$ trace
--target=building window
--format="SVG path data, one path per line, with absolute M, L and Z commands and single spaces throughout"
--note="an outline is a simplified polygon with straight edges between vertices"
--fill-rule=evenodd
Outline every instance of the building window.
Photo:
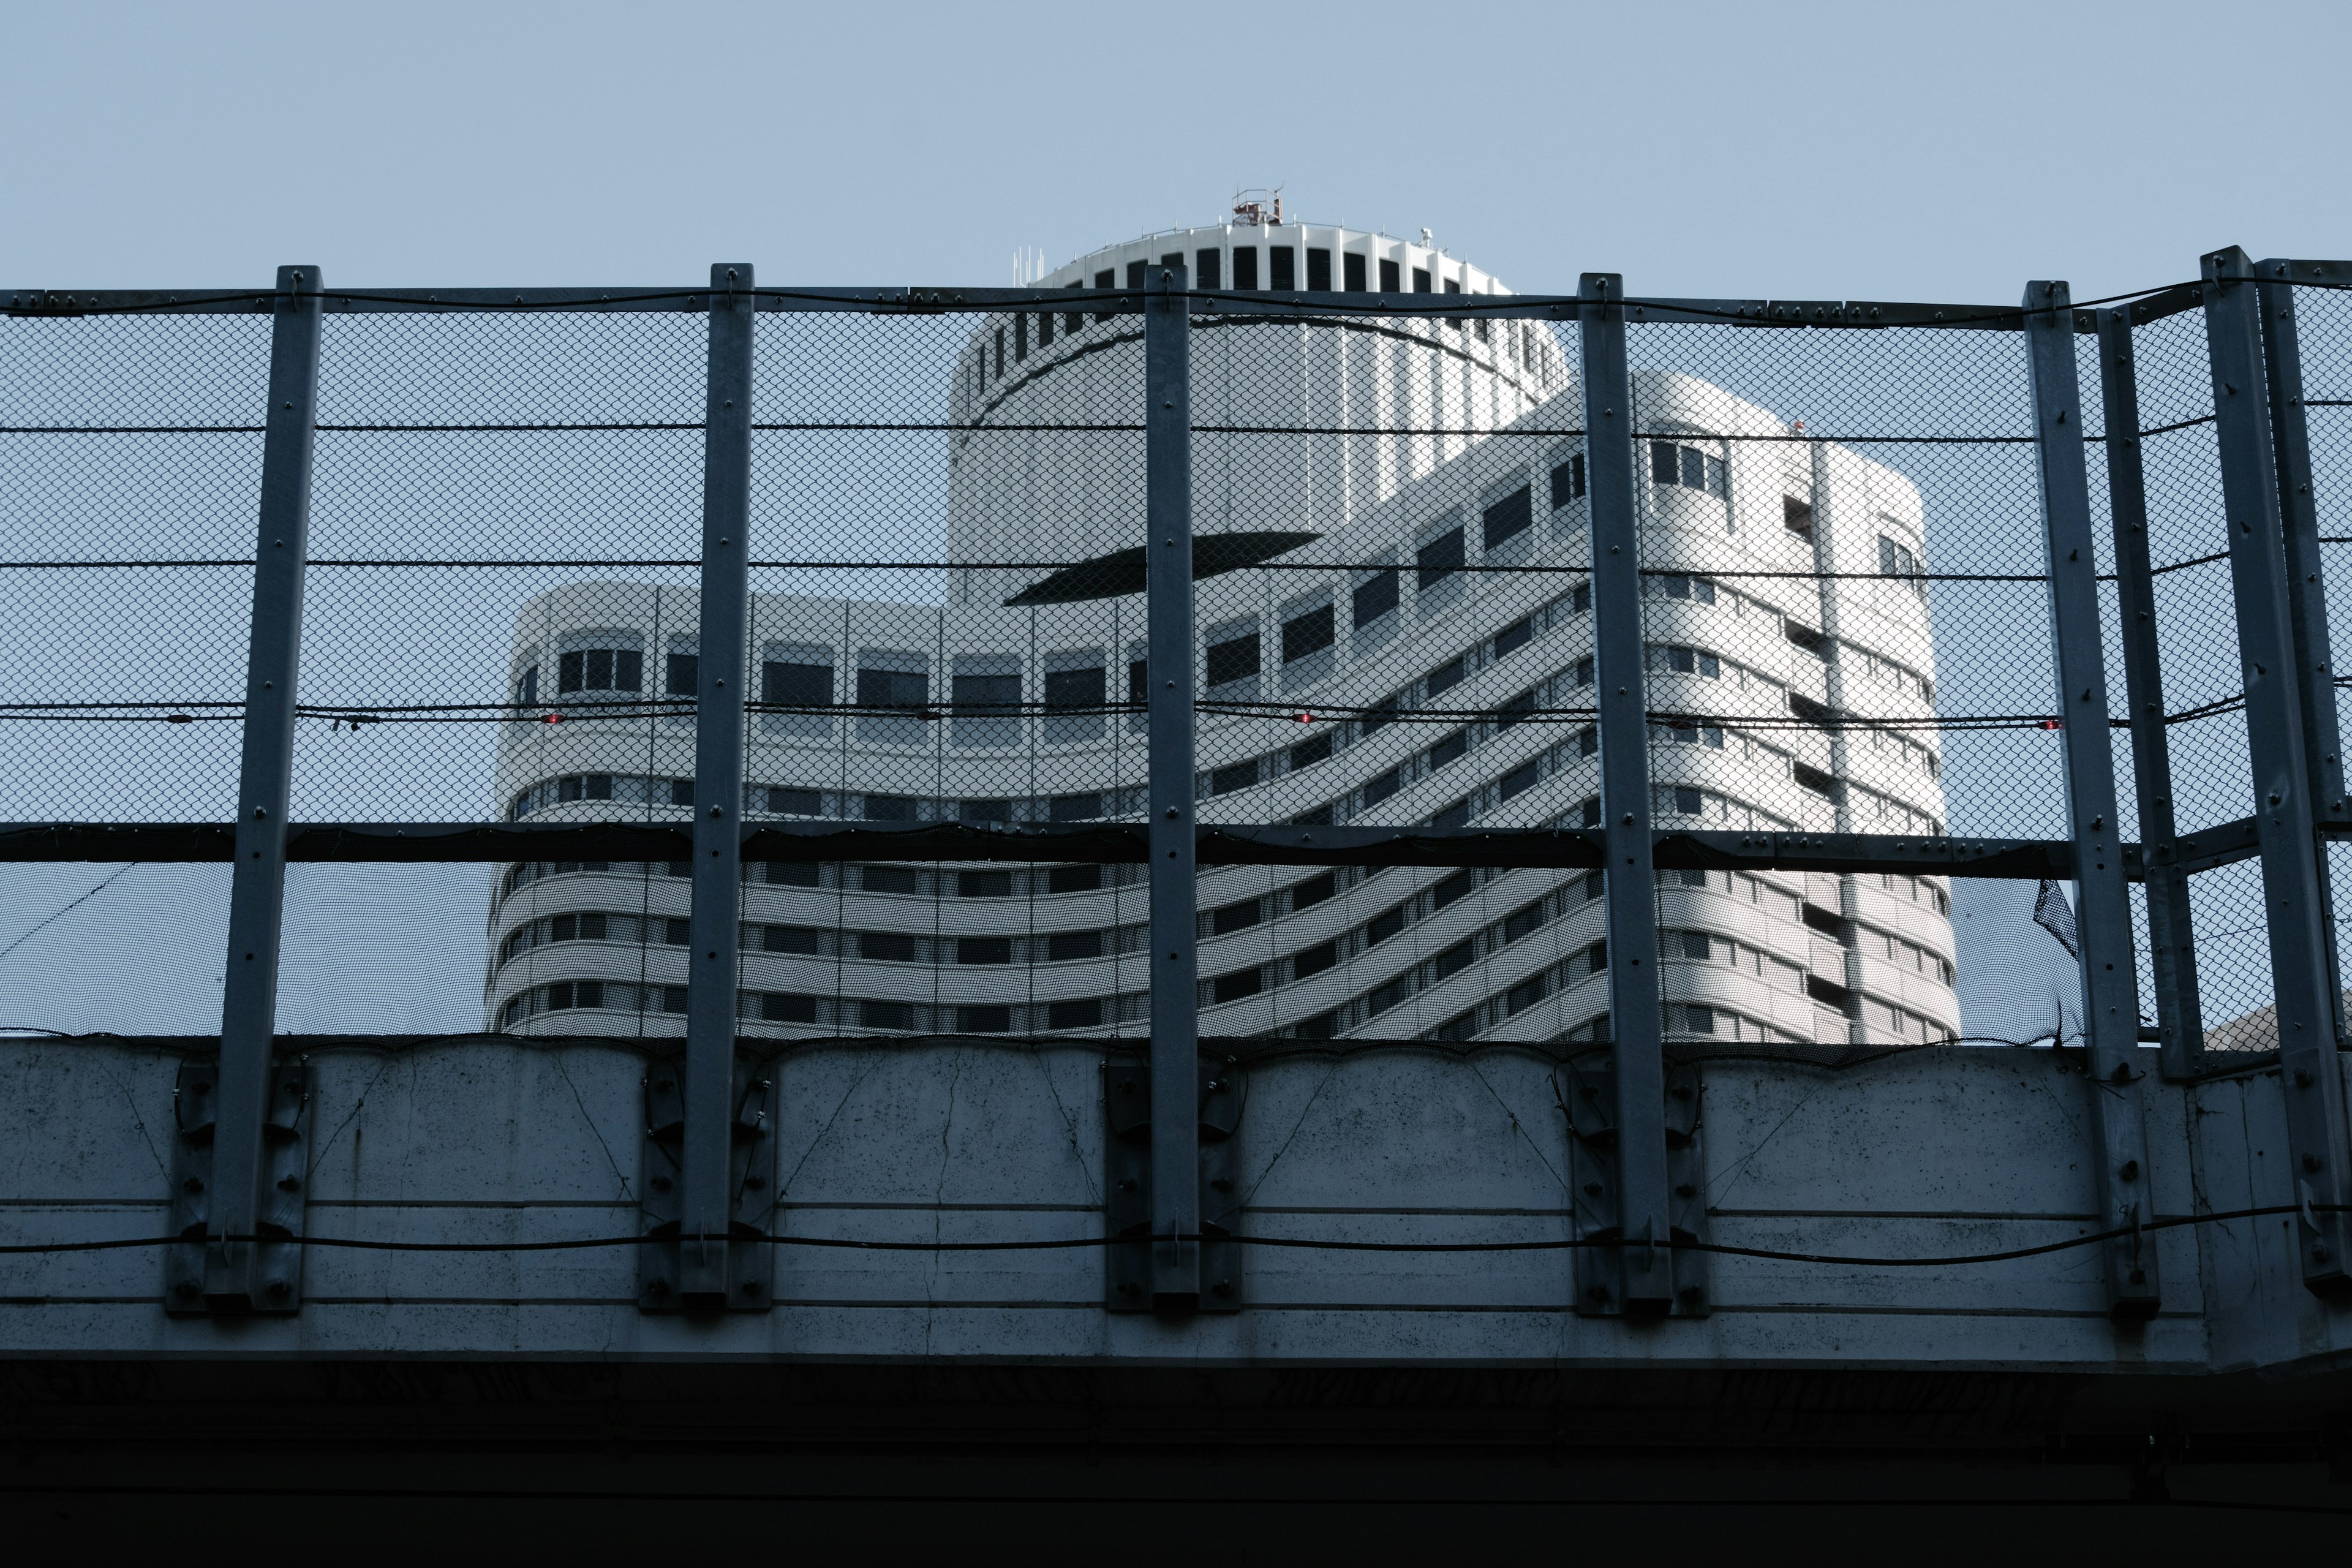
M 1310 291 L 1329 291 L 1331 288 L 1330 250 L 1323 248 L 1308 248 L 1307 252 L 1307 289 Z
M 1254 899 L 1218 908 L 1212 911 L 1210 922 L 1213 935 L 1221 937 L 1258 925 L 1263 918 L 1263 900 Z
M 1654 483 L 1659 486 L 1680 486 L 1727 500 L 1727 474 L 1723 459 L 1706 454 L 1696 447 L 1664 441 L 1651 442 L 1652 475 Z
M 1784 496 L 1784 527 L 1790 531 L 1811 540 L 1813 530 L 1813 509 L 1810 502 L 1795 497 Z
M 1257 967 L 1254 967 L 1216 977 L 1213 984 L 1213 993 L 1215 1004 L 1221 1005 L 1238 1001 L 1259 994 L 1264 988 L 1262 973 Z
M 1380 291 L 1391 294 L 1402 291 L 1400 265 L 1395 259 L 1381 259 L 1379 264 Z
M 1075 336 L 1082 331 L 1085 321 L 1085 313 L 1081 311 L 1064 311 L 1063 316 L 1063 327 L 1066 335 Z M 1065 288 L 1071 290 L 1083 290 L 1084 279 L 1072 279 Z
M 1100 1026 L 1103 1010 L 1100 999 L 1076 999 L 1053 1002 L 1048 1006 L 1048 1028 L 1055 1030 L 1076 1029 Z
M 1702 814 L 1704 807 L 1703 793 L 1696 788 L 1677 787 L 1674 791 L 1675 811 L 1682 815 L 1696 816 Z
M 770 885 L 807 888 L 821 886 L 821 868 L 815 862 L 767 861 L 765 879 Z
M 1580 826 L 1588 830 L 1601 826 L 1601 802 L 1597 796 L 1591 796 L 1580 804 Z
M 1547 977 L 1543 973 L 1538 974 L 1512 986 L 1506 994 L 1505 1009 L 1507 1016 L 1514 1016 L 1534 1006 L 1545 999 L 1548 992 Z
M 1093 660 L 1069 668 L 1047 669 L 1043 677 L 1045 718 L 1042 738 L 1048 743 L 1067 743 L 1097 738 L 1103 733 L 1107 673 L 1100 652 L 1087 655 L 1065 655 L 1058 658 Z
M 988 898 L 1003 898 L 1012 896 L 1012 873 L 1005 869 L 961 870 L 958 874 L 958 897 L 965 899 Z
M 1291 904 L 1294 910 L 1307 908 L 1334 897 L 1337 890 L 1337 873 L 1326 872 L 1320 875 L 1299 882 L 1292 889 Z
M 1589 757 L 1597 754 L 1599 745 L 1597 727 L 1589 725 L 1579 730 L 1576 737 L 1580 757 Z
M 1921 577 L 1921 563 L 1917 554 L 1903 543 L 1882 533 L 1877 540 L 1881 572 L 1884 575 L 1906 579 L 1915 592 L 1924 592 Z
M 1342 288 L 1347 291 L 1359 293 L 1367 291 L 1367 258 L 1362 253 L 1345 253 L 1342 257 Z
M 1235 290 L 1255 290 L 1258 287 L 1258 252 L 1256 247 L 1235 247 L 1232 253 L 1234 279 L 1233 286 Z
M 1497 785 L 1501 800 L 1507 801 L 1533 787 L 1539 781 L 1539 767 L 1538 763 L 1531 760 L 1504 775 Z
M 1257 759 L 1252 759 L 1215 770 L 1212 773 L 1209 794 L 1213 797 L 1255 785 L 1258 781 L 1259 765 Z
M 1050 962 L 1067 962 L 1094 959 L 1101 956 L 1103 948 L 1102 932 L 1099 929 L 1050 933 L 1047 941 L 1047 957 Z
M 1028 352 L 1028 323 L 1026 311 L 1014 314 L 1013 320 L 1014 337 L 1014 358 L 1016 362 L 1025 361 Z
M 1433 745 L 1428 752 L 1429 766 L 1433 773 L 1465 756 L 1468 744 L 1468 730 L 1458 730 Z
M 911 963 L 916 961 L 915 939 L 911 934 L 904 932 L 865 931 L 856 933 L 858 956 L 866 960 L 898 963 Z
M 1005 373 L 1006 358 L 1005 334 L 1003 326 L 999 326 L 993 331 L 994 354 L 994 377 L 1001 380 Z
M 768 925 L 763 928 L 761 949 L 766 952 L 814 955 L 819 952 L 818 932 L 813 928 L 779 925 Z
M 1313 947 L 1302 950 L 1296 955 L 1294 962 L 1294 977 L 1302 980 L 1334 967 L 1338 962 L 1336 943 L 1328 942 Z
M 1270 286 L 1274 290 L 1287 291 L 1295 290 L 1297 287 L 1296 272 L 1296 249 L 1287 246 L 1269 247 Z
M 1526 532 L 1532 525 L 1531 494 L 1528 487 L 1522 486 L 1485 509 L 1482 516 L 1484 550 L 1490 552 Z
M 957 820 L 968 824 L 1011 824 L 1013 816 L 1012 801 L 1007 797 L 965 799 L 960 802 L 957 810 Z
M 1102 885 L 1102 867 L 1098 864 L 1056 865 L 1049 868 L 1047 876 L 1048 892 L 1054 894 L 1079 893 L 1098 890 Z
M 561 654 L 559 664 L 559 690 L 565 694 L 581 691 L 639 691 L 642 688 L 642 655 L 638 649 L 608 647 L 576 650 Z
M 917 892 L 917 875 L 912 868 L 884 865 L 867 865 L 862 868 L 861 885 L 865 891 L 911 896 Z
M 1332 647 L 1335 641 L 1335 613 L 1332 605 L 1326 604 L 1287 620 L 1282 627 L 1282 661 L 1287 665 Z
M 1201 289 L 1214 290 L 1221 288 L 1221 251 L 1215 248 L 1201 248 L 1196 253 L 1194 286 Z
M 815 790 L 782 786 L 772 786 L 768 792 L 768 810 L 774 814 L 818 816 L 823 815 L 823 800 L 821 793 Z
M 1444 284 L 1444 292 L 1449 295 L 1460 295 L 1463 290 L 1458 279 L 1446 279 Z M 1448 318 L 1447 324 L 1451 329 L 1458 331 L 1462 330 L 1465 324 L 1463 317 Z
M 1360 629 L 1395 610 L 1399 601 L 1399 573 L 1392 568 L 1375 574 L 1356 586 L 1352 597 L 1353 626 Z
M 1494 658 L 1499 660 L 1532 640 L 1534 632 L 1531 617 L 1523 617 L 1496 631 L 1493 640 Z
M 1094 275 L 1094 288 L 1099 291 L 1109 291 L 1116 288 L 1116 273 L 1114 269 L 1106 268 L 1098 271 Z M 1117 312 L 1115 309 L 1104 309 L 1095 312 L 1095 319 L 1097 324 L 1109 321 Z
M 1037 346 L 1042 351 L 1052 344 L 1054 332 L 1054 316 L 1051 311 L 1037 312 Z
M 1553 467 L 1550 474 L 1549 491 L 1551 507 L 1556 510 L 1586 495 L 1587 491 L 1585 454 L 1580 452 L 1571 455 Z
M 1255 678 L 1260 668 L 1259 634 L 1254 631 L 1210 645 L 1206 652 L 1206 684 L 1211 689 Z
M 1145 287 L 1148 260 L 1139 258 L 1128 262 L 1126 268 L 1126 286 L 1129 290 L 1139 291 Z
M 1461 525 L 1456 524 L 1421 545 L 1416 552 L 1417 592 L 1425 594 L 1459 574 L 1465 563 L 1464 532 Z
M 966 1005 L 959 1009 L 959 1026 L 961 1032 L 970 1034 L 1009 1033 L 1012 1027 L 1011 1010 L 1008 1005 Z
M 1393 768 L 1369 780 L 1362 786 L 1362 799 L 1364 807 L 1368 809 L 1380 804 L 1398 793 L 1403 784 L 1400 771 Z
M 1012 942 L 1010 937 L 996 936 L 992 937 L 963 937 L 957 940 L 957 960 L 961 965 L 992 965 L 1009 964 L 1012 961 Z
M 1297 772 L 1329 758 L 1334 751 L 1334 738 L 1332 732 L 1328 731 L 1295 745 L 1290 749 L 1288 762 L 1290 771 Z
M 954 719 L 951 736 L 955 744 L 968 746 L 1001 746 L 1017 744 L 1021 737 L 1022 679 L 1013 656 L 958 656 L 950 680 Z
M 526 707 L 536 705 L 538 699 L 539 673 L 537 664 L 525 668 L 515 687 L 515 699 L 517 705 Z
M 760 700 L 772 708 L 833 708 L 833 666 L 811 666 L 771 658 L 760 666 Z M 677 691 L 677 665 L 685 663 L 688 679 L 694 679 L 695 654 L 670 654 L 670 691 Z M 915 693 L 915 703 L 922 703 L 922 693 Z M 863 669 L 857 685 L 863 689 Z
M 914 1026 L 912 1005 L 898 1001 L 866 1000 L 859 1004 L 862 1023 L 866 1027 L 903 1031 L 911 1030 Z
M 1433 291 L 1431 274 L 1426 268 L 1415 268 L 1412 271 L 1412 291 L 1416 293 L 1429 293 Z

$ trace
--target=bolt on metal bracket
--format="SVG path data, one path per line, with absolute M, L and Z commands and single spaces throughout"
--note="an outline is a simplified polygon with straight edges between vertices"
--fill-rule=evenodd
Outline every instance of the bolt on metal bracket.
M 1613 1070 L 1604 1059 L 1564 1064 L 1556 1076 L 1556 1091 L 1570 1124 L 1573 1221 L 1576 1239 L 1591 1244 L 1573 1249 L 1574 1308 L 1580 1316 L 1625 1316 L 1627 1301 L 1667 1300 L 1666 1317 L 1700 1318 L 1711 1312 L 1709 1255 L 1624 1235 L 1621 1206 Z M 1686 1244 L 1707 1239 L 1706 1172 L 1701 1139 L 1702 1084 L 1696 1064 L 1667 1064 L 1664 1107 L 1670 1236 L 1663 1240 Z M 1663 1289 L 1653 1270 L 1663 1271 Z
M 1198 1109 L 1202 1293 L 1196 1302 L 1155 1301 L 1151 1289 L 1151 1117 L 1150 1072 L 1142 1062 L 1106 1062 L 1101 1074 L 1106 1122 L 1104 1158 L 1107 1234 L 1114 1239 L 1106 1249 L 1106 1304 L 1111 1311 L 1179 1310 L 1236 1311 L 1244 1306 L 1243 1249 L 1230 1239 L 1239 1229 L 1241 1203 L 1238 1126 L 1248 1094 L 1242 1065 L 1230 1058 L 1200 1062 Z
M 773 1292 L 774 1247 L 764 1239 L 776 1214 L 775 1091 L 772 1067 L 746 1060 L 739 1052 L 735 1060 L 730 1130 L 730 1232 L 726 1237 L 682 1235 L 682 1175 L 686 1123 L 682 1058 L 656 1062 L 645 1079 L 646 1122 L 642 1149 L 638 1305 L 647 1312 L 754 1312 L 769 1310 Z M 725 1249 L 724 1290 L 690 1289 L 686 1283 L 693 1248 Z
M 181 1065 L 174 1094 L 175 1122 L 170 1229 L 180 1239 L 165 1250 L 164 1307 L 168 1314 L 189 1317 L 295 1314 L 300 1305 L 314 1073 L 305 1062 L 273 1064 L 265 1121 L 255 1239 L 215 1239 L 209 1234 L 215 1196 L 214 1152 L 219 1074 L 218 1058 L 191 1058 Z M 207 1290 L 208 1259 L 216 1253 L 227 1268 L 210 1270 L 213 1288 Z

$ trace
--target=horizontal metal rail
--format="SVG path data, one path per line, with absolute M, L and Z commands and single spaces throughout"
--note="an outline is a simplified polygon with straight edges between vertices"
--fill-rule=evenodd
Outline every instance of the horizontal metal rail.
M 1663 831 L 1654 836 L 1654 864 L 1666 868 L 1750 868 L 2006 879 L 2072 878 L 2074 853 L 2069 840 L 1874 835 Z M 1602 866 L 1601 835 L 1594 829 L 1205 825 L 1196 831 L 1202 864 L 1475 866 L 1574 869 Z M 478 863 L 513 860 L 689 860 L 691 825 L 680 823 L 348 823 L 289 825 L 289 860 L 313 863 Z M 917 860 L 1140 863 L 1148 858 L 1142 824 L 1098 823 L 1002 826 L 939 822 L 901 826 L 818 823 L 749 824 L 743 829 L 743 857 L 755 861 Z M 232 824 L 58 824 L 0 825 L 0 862 L 226 863 L 235 859 Z M 2196 872 L 2251 858 L 2258 852 L 2252 818 L 2184 835 L 2172 863 Z M 2142 879 L 2144 867 L 2139 845 L 2122 846 L 2129 879 Z M 2330 836 L 2352 837 L 2352 829 L 2330 826 Z
M 2021 331 L 2022 310 L 2011 306 L 1876 300 L 1666 298 L 1624 301 L 1629 321 L 1714 323 L 1757 328 L 1932 329 Z M 1117 289 L 808 287 L 757 290 L 753 308 L 762 313 L 835 312 L 903 314 L 1026 310 L 1131 314 L 1140 311 L 1141 290 Z M 1576 296 L 1282 290 L 1207 290 L 1193 293 L 1189 309 L 1196 315 L 1260 314 L 1277 317 L 1338 315 L 1570 321 L 1576 319 Z M 649 287 L 378 289 L 332 292 L 322 297 L 326 312 L 417 314 L 502 311 L 704 313 L 709 308 L 708 288 Z M 264 291 L 23 289 L 0 291 L 0 304 L 12 318 L 58 318 L 112 314 L 267 314 L 270 295 Z M 2137 298 L 2131 307 L 2135 320 L 2150 320 L 2199 307 L 2199 285 L 2179 284 Z M 2074 319 L 2078 333 L 2096 331 L 2092 311 L 2081 309 Z

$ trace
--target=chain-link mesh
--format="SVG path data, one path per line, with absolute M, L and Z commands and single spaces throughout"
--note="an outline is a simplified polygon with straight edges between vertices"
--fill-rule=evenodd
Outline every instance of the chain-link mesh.
M 1090 857 L 1026 862 L 887 858 L 887 834 L 1141 822 L 1145 783 L 1144 405 L 1140 296 L 1090 293 L 1073 310 L 761 308 L 756 321 L 743 798 L 751 826 L 877 829 L 851 859 L 751 857 L 738 900 L 747 1034 L 1142 1037 L 1147 1004 L 1145 868 Z M 1640 320 L 1628 322 L 1653 816 L 1663 832 L 2058 838 L 2067 832 L 2029 385 L 2018 331 Z M 1599 826 L 1599 742 L 1579 329 L 1486 295 L 1448 300 L 1464 314 L 1299 314 L 1216 293 L 1190 319 L 1198 813 L 1208 826 L 1500 831 Z M 295 820 L 687 826 L 695 785 L 707 317 L 695 309 L 338 310 L 326 311 L 294 776 Z M 1 323 L 0 418 L 16 656 L 0 718 L 20 742 L 16 818 L 226 822 L 233 801 L 270 319 L 263 314 Z M 1377 865 L 1202 868 L 1197 891 L 1203 1035 L 1575 1043 L 1608 1034 L 1603 876 L 1586 868 Z M 1673 866 L 1656 879 L 1669 1039 L 1883 1046 L 2071 1037 L 2081 1026 L 2071 903 L 2055 882 Z M 390 867 L 297 865 L 289 875 L 281 1028 L 295 1032 L 681 1033 L 688 865 L 619 858 Z M 2142 321 L 2133 346 L 2176 815 L 2184 837 L 2245 816 L 2249 771 L 2202 314 Z M 2200 999 L 2215 1048 L 2252 1041 L 2269 998 L 2258 868 L 2249 860 L 2192 878 Z M 25 916 L 0 935 L 35 955 L 142 879 L 189 904 L 182 942 L 219 947 L 225 871 L 82 866 L 7 873 Z M 2080 339 L 2121 830 L 2138 832 L 2094 344 Z M 2323 533 L 2343 505 L 2345 309 L 2332 292 L 2305 305 L 2304 344 Z M 0 1024 L 213 1027 L 217 952 L 143 1010 L 68 986 Z M 2142 898 L 2135 898 L 2146 1024 L 2154 1022 Z

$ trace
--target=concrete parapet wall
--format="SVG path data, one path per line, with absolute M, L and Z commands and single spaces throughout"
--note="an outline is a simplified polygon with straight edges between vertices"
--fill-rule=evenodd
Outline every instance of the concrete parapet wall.
M 0 1355 L 18 1357 L 541 1357 L 1012 1360 L 1136 1365 L 1858 1366 L 2140 1373 L 2326 1364 L 2352 1348 L 2352 1317 L 2302 1289 L 2289 1230 L 2273 1218 L 2153 1231 L 2165 1305 L 2152 1323 L 2109 1321 L 2097 1250 L 2088 1247 L 1999 1263 L 1903 1268 L 1715 1257 L 1710 1317 L 1651 1324 L 1575 1315 L 1569 1249 L 1445 1254 L 1246 1247 L 1243 1311 L 1180 1321 L 1106 1312 L 1099 1247 L 987 1253 L 773 1247 L 774 1310 L 707 1322 L 639 1313 L 633 1247 L 509 1254 L 309 1250 L 299 1314 L 236 1323 L 166 1317 L 158 1249 L 0 1255 Z M 2095 1230 L 2085 1082 L 2073 1052 L 1937 1047 L 1836 1068 L 1754 1056 L 1700 1063 L 1711 1242 L 1842 1257 L 1932 1258 L 2058 1242 Z M 388 1044 L 298 1039 L 316 1072 L 307 1224 L 313 1237 L 533 1242 L 635 1234 L 644 1081 L 662 1043 L 473 1037 Z M 934 1042 L 792 1045 L 768 1059 L 780 1095 L 777 1235 L 911 1241 L 1091 1237 L 1103 1234 L 1101 1047 Z M 1571 1236 L 1569 1136 L 1554 1061 L 1530 1051 L 1400 1046 L 1276 1055 L 1248 1064 L 1241 1130 L 1244 1234 L 1265 1237 L 1434 1242 L 1562 1240 Z M 178 1063 L 206 1043 L 87 1039 L 0 1042 L 0 1242 L 26 1243 L 160 1236 L 166 1228 Z M 2185 1086 L 2144 1081 L 2158 1215 L 2291 1202 L 2275 1072 Z

